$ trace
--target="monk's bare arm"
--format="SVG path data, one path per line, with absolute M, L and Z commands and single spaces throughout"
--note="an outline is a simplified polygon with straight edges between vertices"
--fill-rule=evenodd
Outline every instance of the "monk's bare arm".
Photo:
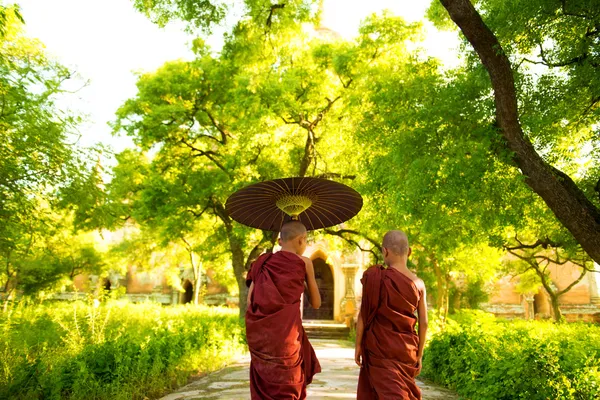
M 364 332 L 364 322 L 361 313 L 359 312 L 357 320 L 356 334 L 355 355 L 355 361 L 358 366 L 362 367 L 362 361 L 361 357 L 362 351 L 362 340 Z
M 252 281 L 251 284 L 248 290 L 247 303 L 247 307 L 249 307 L 251 303 L 251 296 L 254 288 L 254 284 Z
M 424 284 L 421 280 L 420 284 L 421 288 L 421 294 L 419 302 L 417 311 L 418 315 L 418 330 L 419 340 L 418 357 L 419 367 L 421 365 L 426 338 L 428 323 L 427 307 L 426 298 L 426 289 Z
M 306 281 L 310 298 L 309 298 L 311 306 L 315 309 L 320 308 L 321 302 L 321 298 L 316 281 L 315 276 L 313 263 L 310 259 L 306 257 L 302 257 L 305 263 L 306 267 Z

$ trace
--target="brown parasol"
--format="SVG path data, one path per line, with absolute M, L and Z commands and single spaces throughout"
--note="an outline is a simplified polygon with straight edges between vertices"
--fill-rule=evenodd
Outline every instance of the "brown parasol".
M 245 187 L 236 192 L 229 197 L 226 204 L 226 209 L 231 218 L 247 226 L 269 231 L 279 231 L 282 225 L 289 220 L 298 220 L 304 224 L 308 230 L 313 230 L 333 226 L 344 222 L 355 216 L 361 210 L 363 202 L 360 194 L 353 189 L 343 184 L 325 179 L 304 177 L 293 177 L 262 182 Z

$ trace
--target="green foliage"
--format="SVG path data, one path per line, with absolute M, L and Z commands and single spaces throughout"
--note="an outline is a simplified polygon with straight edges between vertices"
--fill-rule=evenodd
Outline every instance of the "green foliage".
M 525 202 L 515 201 L 515 195 L 523 196 L 527 194 L 515 168 L 511 167 L 504 149 L 494 141 L 495 129 L 492 118 L 492 102 L 479 70 L 471 73 L 461 70 L 443 75 L 436 60 L 404 55 L 398 49 L 379 61 L 375 70 L 365 81 L 365 103 L 369 105 L 364 112 L 357 137 L 364 146 L 363 152 L 366 180 L 361 192 L 369 196 L 369 206 L 379 210 L 376 219 L 384 222 L 381 230 L 401 228 L 407 231 L 414 250 L 413 259 L 419 274 L 426 280 L 439 310 L 446 309 L 452 280 L 466 280 L 467 285 L 481 279 L 477 275 L 490 279 L 500 267 L 500 252 L 492 247 L 501 247 L 504 237 L 503 226 L 519 224 Z M 466 93 L 476 98 L 476 102 L 465 102 Z
M 54 104 L 57 95 L 61 93 L 63 83 L 71 78 L 72 72 L 44 55 L 42 44 L 37 41 L 24 37 L 20 20 L 13 8 L 2 8 L 5 19 L 4 27 L 6 31 L 0 38 L 0 92 L 2 96 L 0 111 L 0 131 L 3 139 L 0 144 L 0 216 L 4 221 L 3 228 L 0 232 L 0 240 L 4 239 L 4 230 L 17 220 L 25 218 L 27 213 L 35 209 L 35 201 L 40 198 L 48 199 L 58 186 L 68 183 L 68 177 L 77 175 L 78 162 L 81 155 L 68 141 L 73 139 L 73 129 L 79 120 L 77 116 L 58 109 Z
M 0 5 L 0 37 L 2 37 L 6 34 L 7 30 L 7 26 L 11 24 L 14 18 L 24 24 L 24 20 L 21 14 L 19 5 L 15 4 L 14 5 L 7 7 L 3 5 Z
M 214 24 L 220 23 L 225 16 L 225 12 L 227 8 L 224 2 L 205 0 L 134 0 L 134 6 L 138 11 L 142 12 L 155 23 L 162 27 L 174 19 L 179 19 L 189 21 L 192 26 L 196 28 L 201 28 L 208 32 Z
M 488 301 L 490 296 L 490 282 L 493 280 L 492 277 L 471 277 L 471 279 L 464 279 L 464 277 L 459 277 L 458 282 L 455 282 L 451 289 L 449 294 L 450 312 L 455 312 L 461 309 L 478 309 L 481 303 L 484 303 Z M 468 270 L 470 269 L 468 265 L 464 265 L 464 268 Z
M 130 399 L 157 398 L 167 390 L 185 383 L 192 373 L 215 371 L 244 348 L 244 331 L 237 316 L 237 311 L 217 308 L 162 307 L 154 304 L 132 304 L 113 302 L 98 306 L 77 302 L 49 304 L 35 307 L 19 305 L 0 316 L 0 397 L 15 399 L 45 398 L 50 399 Z
M 427 18 L 432 22 L 433 22 L 436 27 L 441 30 L 446 30 L 457 29 L 456 26 L 439 0 L 432 0 L 430 5 L 426 13 Z
M 77 274 L 82 273 L 101 275 L 105 266 L 105 262 L 102 253 L 98 251 L 94 243 L 82 243 L 80 238 L 71 236 L 71 241 L 67 247 L 63 244 L 58 248 L 46 249 L 38 256 L 32 259 L 26 260 L 20 265 L 18 285 L 23 294 L 29 296 L 39 294 L 43 291 L 54 291 L 63 286 Z
M 425 352 L 423 374 L 427 378 L 456 390 L 460 395 L 469 398 L 485 400 L 520 399 L 582 399 L 589 400 L 598 398 L 600 394 L 600 328 L 594 325 L 581 324 L 557 325 L 548 322 L 496 320 L 491 314 L 469 311 L 455 315 L 448 321 L 444 329 L 432 337 Z
M 31 216 L 27 226 L 15 225 L 21 229 L 22 236 L 18 236 L 12 239 L 11 246 L 7 251 L 3 260 L 5 267 L 0 274 L 0 279 L 7 298 L 16 290 L 20 293 L 29 296 L 43 295 L 66 286 L 75 275 L 82 273 L 102 275 L 108 267 L 105 250 L 102 246 L 99 235 L 92 233 L 73 233 L 72 219 L 64 213 L 53 212 L 49 207 L 38 206 L 37 215 Z
M 318 16 L 317 7 L 321 2 L 317 0 L 290 0 L 278 3 L 269 0 L 134 0 L 134 7 L 160 26 L 164 26 L 168 23 L 174 21 L 181 21 L 186 22 L 188 30 L 200 29 L 205 33 L 209 33 L 213 27 L 225 23 L 233 25 L 239 22 L 235 17 L 242 21 L 249 18 L 258 26 L 264 27 L 265 32 L 271 30 L 285 29 L 291 24 L 297 24 L 304 22 L 314 21 Z
M 6 297 L 11 297 L 15 290 L 22 290 L 29 294 L 57 287 L 73 271 L 87 265 L 91 271 L 101 264 L 98 253 L 91 247 L 80 247 L 78 235 L 72 232 L 71 219 L 58 208 L 58 195 L 75 180 L 81 179 L 86 172 L 91 152 L 73 145 L 76 140 L 75 132 L 80 117 L 72 112 L 59 109 L 55 104 L 58 96 L 63 95 L 65 82 L 74 78 L 73 73 L 46 55 L 40 42 L 24 36 L 22 18 L 17 7 L 0 6 L 0 148 L 0 261 L 3 266 L 0 276 L 0 286 Z

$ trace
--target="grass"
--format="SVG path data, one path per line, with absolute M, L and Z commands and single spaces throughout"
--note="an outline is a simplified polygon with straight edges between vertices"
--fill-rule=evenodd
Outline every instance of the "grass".
M 20 304 L 0 315 L 0 398 L 21 399 L 133 399 L 156 398 L 187 382 L 191 375 L 217 370 L 245 350 L 244 328 L 238 317 L 238 310 L 213 307 L 193 307 L 185 306 L 165 307 L 155 304 L 136 304 L 112 301 L 102 304 L 90 302 L 52 303 L 37 306 Z

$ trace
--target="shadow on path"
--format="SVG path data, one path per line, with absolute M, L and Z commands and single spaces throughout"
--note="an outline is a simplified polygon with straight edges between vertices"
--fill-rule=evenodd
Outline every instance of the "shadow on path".
M 312 383 L 308 388 L 307 398 L 311 400 L 330 399 L 355 399 L 359 370 L 354 361 L 354 351 L 353 344 L 347 341 L 325 340 L 311 340 L 322 367 L 322 372 L 316 375 Z M 235 363 L 221 370 L 206 376 L 162 398 L 161 400 L 194 400 L 199 399 L 242 400 L 250 400 L 249 381 L 249 367 L 250 359 L 249 355 L 245 355 Z M 422 391 L 423 400 L 457 400 L 458 396 L 447 390 L 419 380 L 417 382 Z

